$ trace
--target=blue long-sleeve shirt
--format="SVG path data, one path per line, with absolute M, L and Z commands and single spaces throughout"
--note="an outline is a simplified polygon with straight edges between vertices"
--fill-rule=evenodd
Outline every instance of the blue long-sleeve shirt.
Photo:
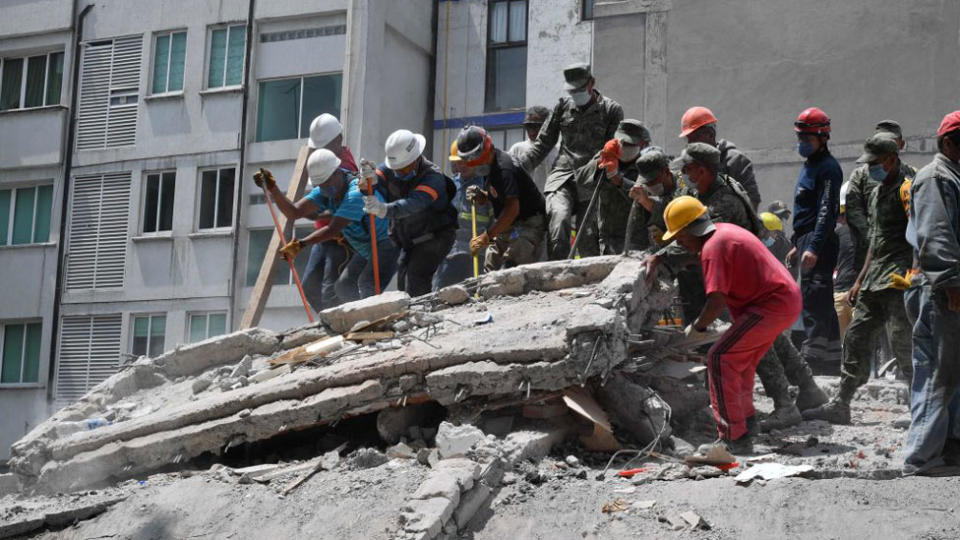
M 824 148 L 808 158 L 801 169 L 798 177 L 795 191 L 793 224 L 795 245 L 797 238 L 813 231 L 813 237 L 806 250 L 818 255 L 828 235 L 833 234 L 839 209 L 839 193 L 843 178 L 842 170 L 836 159 Z

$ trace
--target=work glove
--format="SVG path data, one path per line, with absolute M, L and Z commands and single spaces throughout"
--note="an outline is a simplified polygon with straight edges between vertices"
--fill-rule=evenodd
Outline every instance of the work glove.
M 606 177 L 609 179 L 616 177 L 619 171 L 619 163 L 622 156 L 622 151 L 621 142 L 615 138 L 610 140 L 606 143 L 601 151 L 600 159 L 598 163 L 598 168 L 605 169 Z
M 466 200 L 476 205 L 487 205 L 489 194 L 477 185 L 472 185 L 467 187 L 465 194 Z
M 489 236 L 486 231 L 471 239 L 470 244 L 471 253 L 475 254 L 483 249 L 491 243 Z
M 278 250 L 280 255 L 285 259 L 291 262 L 295 259 L 297 255 L 303 248 L 303 243 L 295 238 Z
M 261 167 L 253 176 L 254 182 L 257 186 L 267 191 L 273 190 L 276 186 L 276 182 L 275 179 L 270 171 Z
M 378 180 L 376 172 L 376 166 L 368 160 L 361 158 L 359 168 L 359 175 L 361 180 L 360 184 L 362 188 L 366 188 L 368 184 L 371 185 L 376 185 Z
M 910 288 L 912 279 L 912 276 L 909 271 L 906 276 L 902 276 L 894 272 L 890 276 L 890 281 L 889 285 L 893 288 L 899 290 L 905 290 Z
M 375 196 L 366 195 L 362 197 L 364 204 L 364 212 L 375 216 L 379 218 L 384 218 L 387 213 L 387 204 L 381 201 Z

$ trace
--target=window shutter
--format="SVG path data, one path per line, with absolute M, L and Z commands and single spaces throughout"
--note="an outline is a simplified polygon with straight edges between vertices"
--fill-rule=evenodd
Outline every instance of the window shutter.
M 112 41 L 105 44 L 89 45 L 84 46 L 83 54 L 77 129 L 77 150 L 82 150 L 104 148 L 105 144 L 107 127 L 107 113 L 109 101 L 110 85 L 110 72 L 113 48 Z
M 122 287 L 124 275 L 131 176 L 129 172 L 102 175 L 77 177 L 73 183 L 68 241 L 67 290 Z
M 116 372 L 119 364 L 121 336 L 121 314 L 92 316 L 66 316 L 62 318 L 56 380 L 56 401 L 59 406 L 75 401 L 84 395 L 92 388 Z
M 139 95 L 140 68 L 142 49 L 142 35 L 136 35 L 85 45 L 83 53 L 78 119 L 77 150 L 86 150 L 133 145 L 135 140 L 138 105 L 110 106 L 111 93 L 119 90 Z
M 122 89 L 130 90 L 139 95 L 139 86 L 142 45 L 142 35 L 138 35 L 115 39 L 113 43 L 113 54 L 110 90 L 114 91 Z M 136 126 L 138 109 L 138 105 L 122 106 L 113 106 L 109 107 L 106 141 L 106 147 L 128 146 L 135 144 Z

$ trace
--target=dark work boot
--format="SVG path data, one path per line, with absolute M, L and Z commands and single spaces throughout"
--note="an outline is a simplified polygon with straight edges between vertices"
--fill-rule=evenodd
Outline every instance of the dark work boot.
M 776 406 L 773 412 L 765 418 L 759 421 L 759 428 L 761 432 L 767 432 L 776 429 L 784 429 L 799 424 L 803 418 L 797 407 L 791 400 L 781 406 Z
M 816 408 L 806 410 L 801 413 L 804 420 L 825 420 L 833 424 L 849 425 L 851 421 L 850 401 L 838 396 L 824 405 Z
M 819 407 L 825 404 L 829 401 L 829 397 L 816 383 L 811 374 L 809 377 L 804 378 L 799 385 L 799 392 L 796 401 L 796 405 L 800 412 Z
M 729 453 L 736 455 L 744 455 L 753 454 L 752 437 L 748 434 L 746 434 L 739 439 L 733 440 L 723 439 L 723 444 L 725 444 Z

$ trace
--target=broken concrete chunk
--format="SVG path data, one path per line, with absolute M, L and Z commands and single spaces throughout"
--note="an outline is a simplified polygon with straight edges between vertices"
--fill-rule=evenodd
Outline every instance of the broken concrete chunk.
M 212 383 L 212 379 L 205 377 L 201 377 L 194 380 L 191 385 L 193 394 L 197 394 L 207 389 Z
M 466 424 L 460 426 L 456 426 L 448 422 L 442 422 L 439 427 L 436 437 L 436 445 L 441 459 L 463 456 L 477 443 L 484 439 L 484 435 L 482 431 L 474 426 Z
M 334 332 L 342 334 L 347 332 L 359 321 L 371 321 L 405 311 L 409 305 L 411 299 L 407 293 L 400 291 L 391 291 L 325 310 L 320 313 L 321 318 Z
M 412 499 L 427 499 L 435 497 L 442 497 L 452 501 L 454 505 L 459 504 L 461 488 L 457 477 L 448 470 L 435 470 L 427 478 L 417 489 L 412 495 Z
M 408 502 L 401 512 L 400 521 L 406 531 L 413 532 L 428 532 L 431 537 L 439 535 L 444 525 L 451 517 L 456 506 L 451 500 L 441 497 L 435 497 L 427 499 L 415 499 Z
M 389 458 L 385 454 L 374 448 L 362 448 L 357 450 L 352 459 L 353 466 L 357 469 L 365 469 L 377 467 L 388 462 Z
M 400 442 L 392 446 L 391 446 L 386 449 L 386 457 L 393 459 L 397 458 L 400 459 L 413 459 L 417 457 L 417 455 L 412 448 L 403 442 Z
M 470 295 L 466 288 L 461 285 L 452 285 L 439 290 L 437 293 L 437 298 L 442 302 L 448 305 L 458 305 L 469 301 Z
M 245 355 L 241 361 L 234 367 L 229 376 L 233 378 L 245 377 L 248 375 L 253 363 L 253 358 L 249 355 Z
M 276 333 L 260 328 L 252 328 L 225 335 L 218 336 L 196 343 L 177 348 L 153 359 L 154 363 L 162 368 L 167 376 L 179 376 L 195 374 L 210 367 L 236 361 L 246 355 L 269 355 L 279 349 L 279 340 Z

